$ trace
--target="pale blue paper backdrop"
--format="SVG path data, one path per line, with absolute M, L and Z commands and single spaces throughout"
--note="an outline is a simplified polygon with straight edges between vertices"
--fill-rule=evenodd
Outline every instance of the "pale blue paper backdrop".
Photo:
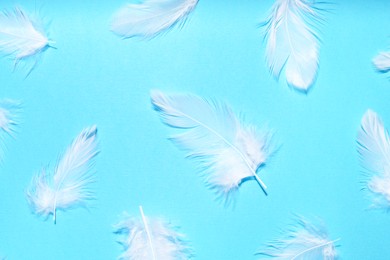
M 30 13 L 37 9 L 51 25 L 47 28 L 56 48 L 47 50 L 39 66 L 25 80 L 23 71 L 12 72 L 12 61 L 5 58 L 0 59 L 0 98 L 11 98 L 23 101 L 22 121 L 15 139 L 8 139 L 6 154 L 0 170 L 0 254 L 11 260 L 42 259 L 115 259 L 123 252 L 113 233 L 113 225 L 120 220 L 123 212 L 138 216 L 138 206 L 142 204 L 146 215 L 163 217 L 180 227 L 191 242 L 198 259 L 250 260 L 259 258 L 252 255 L 269 241 L 280 237 L 280 230 L 292 223 L 292 214 L 299 214 L 309 219 L 318 216 L 326 223 L 331 239 L 341 238 L 338 249 L 341 259 L 386 259 L 390 257 L 390 216 L 387 212 L 366 210 L 370 204 L 363 189 L 362 169 L 359 165 L 355 140 L 362 116 L 368 108 L 375 110 L 382 118 L 386 126 L 390 129 L 390 75 L 376 73 L 370 60 L 380 51 L 390 47 L 390 1 L 342 1 L 329 5 L 321 31 L 320 69 L 316 83 L 307 96 L 290 89 L 282 76 L 278 82 L 271 77 L 266 66 L 260 24 L 266 17 L 274 1 L 201 0 L 185 26 L 148 41 L 137 39 L 122 40 L 108 30 L 110 17 L 126 1 L 20 1 L 0 2 L 0 8 L 11 8 L 18 4 Z M 235 112 L 245 114 L 245 120 L 259 126 L 266 125 L 276 131 L 275 136 L 281 147 L 260 174 L 268 188 L 269 195 L 265 196 L 255 181 L 245 182 L 241 187 L 234 209 L 225 208 L 214 200 L 213 193 L 205 187 L 196 172 L 196 166 L 166 138 L 173 131 L 162 124 L 150 104 L 149 95 L 150 89 L 159 89 L 168 93 L 179 92 L 224 100 L 232 106 Z M 58 213 L 56 226 L 50 219 L 44 221 L 31 213 L 25 197 L 25 191 L 33 175 L 45 167 L 53 167 L 58 157 L 83 128 L 97 124 L 101 152 L 96 159 L 96 200 L 88 211 L 81 208 Z

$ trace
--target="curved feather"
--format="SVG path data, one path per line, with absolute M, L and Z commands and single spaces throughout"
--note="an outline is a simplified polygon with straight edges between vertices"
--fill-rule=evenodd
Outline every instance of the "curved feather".
M 314 83 L 317 74 L 319 59 L 319 38 L 313 26 L 318 24 L 320 19 L 317 13 L 318 8 L 316 8 L 314 2 L 303 0 L 276 0 L 268 19 L 265 23 L 266 27 L 265 38 L 267 42 L 266 49 L 266 56 L 267 64 L 272 74 L 278 79 L 283 68 L 285 68 L 286 80 L 289 85 L 300 90 L 305 91 Z
M 331 241 L 328 237 L 325 227 L 322 225 L 314 225 L 301 218 L 297 220 L 297 222 L 293 229 L 287 231 L 283 238 L 274 241 L 268 244 L 266 249 L 257 253 L 257 254 L 282 260 L 282 259 L 289 260 L 317 260 L 331 260 L 336 259 L 337 255 L 334 244 L 339 239 Z
M 371 110 L 367 110 L 362 119 L 361 123 L 361 127 L 357 137 L 358 149 L 360 156 L 362 164 L 369 170 L 383 175 L 387 169 L 390 169 L 390 145 L 388 133 L 385 129 L 382 121 L 379 117 L 375 112 Z
M 96 137 L 97 130 L 94 126 L 89 128 L 84 129 L 80 134 L 73 142 L 59 161 L 52 175 L 47 175 L 44 170 L 33 178 L 31 185 L 27 193 L 28 200 L 33 208 L 35 213 L 40 215 L 47 216 L 53 213 L 53 219 L 56 223 L 56 211 L 59 209 L 63 210 L 85 203 L 85 201 L 92 198 L 92 195 L 88 188 L 88 184 L 93 181 L 92 167 L 93 163 L 93 158 L 98 154 Z
M 30 73 L 36 64 L 38 57 L 51 43 L 40 26 L 41 22 L 28 16 L 24 11 L 19 8 L 15 8 L 13 12 L 3 11 L 0 15 L 0 51 L 7 55 L 12 55 L 15 61 L 15 67 L 19 61 L 34 57 L 35 61 L 29 70 Z
M 388 132 L 384 127 L 382 121 L 374 111 L 368 110 L 364 115 L 362 119 L 360 132 L 359 130 L 357 140 L 360 158 L 362 165 L 370 172 L 370 177 L 367 182 L 367 186 L 374 196 L 374 206 L 388 208 L 390 207 L 390 144 Z
M 264 164 L 270 154 L 269 143 L 269 136 L 266 134 L 259 134 L 255 127 L 242 125 L 227 105 L 219 102 L 210 102 L 194 95 L 177 95 L 167 96 L 162 93 L 157 91 L 152 91 L 151 97 L 154 108 L 160 115 L 164 123 L 172 127 L 182 129 L 182 133 L 175 135 L 172 139 L 177 146 L 187 152 L 189 157 L 196 159 L 200 162 L 205 173 L 204 175 L 206 184 L 215 191 L 219 197 L 224 197 L 227 203 L 239 186 L 247 177 L 256 178 L 265 192 L 266 186 L 255 173 L 259 167 Z
M 5 142 L 5 137 L 8 135 L 13 137 L 14 131 L 15 133 L 15 128 L 19 123 L 20 112 L 21 108 L 20 103 L 14 100 L 6 99 L 0 101 L 0 147 L 1 145 L 0 154 L 0 160 L 2 160 L 4 156 Z
M 115 33 L 125 38 L 137 36 L 148 38 L 154 37 L 160 33 L 171 28 L 176 24 L 180 23 L 184 23 L 189 14 L 195 7 L 198 1 L 199 0 L 146 0 L 140 4 L 129 4 L 119 10 L 113 17 L 111 25 L 111 30 Z
M 390 52 L 380 52 L 378 55 L 373 58 L 373 61 L 372 61 L 377 70 L 381 72 L 388 72 L 390 69 Z
M 119 259 L 144 260 L 155 260 L 159 259 L 164 260 L 184 260 L 192 258 L 192 250 L 188 247 L 188 242 L 184 240 L 184 236 L 176 231 L 178 229 L 160 219 L 148 218 L 143 214 L 142 206 L 140 208 L 142 219 L 134 218 L 128 218 L 117 224 L 115 233 L 123 236 L 123 240 L 118 241 L 123 245 L 125 250 Z

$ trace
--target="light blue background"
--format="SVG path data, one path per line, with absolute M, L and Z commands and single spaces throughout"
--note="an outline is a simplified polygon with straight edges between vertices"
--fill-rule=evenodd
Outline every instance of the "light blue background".
M 235 260 L 258 259 L 253 254 L 266 243 L 281 236 L 279 230 L 292 224 L 292 214 L 299 214 L 309 219 L 318 216 L 326 223 L 331 239 L 341 238 L 338 249 L 341 259 L 389 259 L 390 216 L 387 212 L 367 210 L 370 204 L 364 191 L 362 169 L 359 165 L 355 141 L 361 118 L 368 108 L 375 110 L 382 118 L 386 126 L 390 129 L 390 75 L 376 73 L 370 60 L 380 51 L 390 47 L 390 1 L 342 1 L 332 4 L 321 29 L 320 69 L 316 83 L 308 95 L 298 93 L 287 86 L 283 77 L 277 82 L 270 75 L 265 63 L 262 33 L 258 24 L 266 18 L 274 1 L 268 0 L 201 0 L 182 30 L 175 28 L 166 34 L 149 41 L 134 39 L 123 40 L 109 31 L 109 20 L 113 13 L 126 2 L 122 1 L 2 1 L 0 8 L 11 8 L 17 4 L 30 13 L 37 9 L 50 25 L 47 30 L 57 49 L 48 49 L 38 67 L 25 80 L 23 71 L 12 72 L 12 61 L 5 58 L 0 59 L 0 97 L 21 100 L 23 104 L 22 122 L 14 139 L 7 139 L 7 151 L 0 170 L 0 254 L 11 260 L 40 259 L 115 259 L 123 252 L 113 233 L 113 225 L 119 221 L 124 211 L 138 216 L 138 205 L 143 205 L 146 216 L 161 216 L 179 226 L 190 241 L 196 253 L 196 259 L 206 260 L 213 259 Z M 245 182 L 241 187 L 234 209 L 226 208 L 214 201 L 213 193 L 206 188 L 197 174 L 195 163 L 190 161 L 166 138 L 172 131 L 162 124 L 150 104 L 149 93 L 152 88 L 168 92 L 190 93 L 226 101 L 236 112 L 245 115 L 246 121 L 259 126 L 267 125 L 276 131 L 276 140 L 283 145 L 260 174 L 268 188 L 269 196 L 265 196 L 255 181 Z M 80 208 L 58 213 L 56 226 L 50 220 L 44 221 L 31 213 L 24 195 L 32 177 L 43 167 L 55 165 L 56 160 L 82 129 L 93 124 L 98 126 L 101 152 L 96 159 L 97 182 L 94 186 L 97 199 L 89 210 Z

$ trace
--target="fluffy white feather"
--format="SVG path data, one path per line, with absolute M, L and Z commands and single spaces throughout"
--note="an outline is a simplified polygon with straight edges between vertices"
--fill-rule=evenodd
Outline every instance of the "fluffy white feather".
M 364 115 L 361 122 L 361 127 L 358 133 L 357 141 L 359 154 L 362 165 L 368 170 L 369 177 L 367 183 L 368 190 L 372 193 L 375 207 L 390 209 L 390 144 L 388 132 L 384 127 L 382 121 L 374 111 L 368 110 Z
M 164 123 L 172 127 L 181 129 L 183 133 L 173 136 L 172 140 L 179 148 L 188 152 L 188 156 L 199 161 L 204 171 L 205 182 L 211 188 L 228 203 L 230 198 L 239 187 L 243 180 L 249 178 L 255 178 L 259 183 L 265 192 L 266 186 L 260 179 L 256 172 L 260 166 L 264 165 L 270 154 L 269 143 L 270 135 L 267 133 L 261 134 L 252 126 L 243 126 L 239 121 L 227 105 L 216 101 L 209 101 L 193 95 L 177 95 L 167 96 L 158 91 L 152 91 L 151 97 L 154 108 L 160 115 Z
M 388 72 L 390 69 L 390 52 L 380 52 L 378 55 L 373 58 L 373 61 L 372 61 L 377 70 L 381 72 Z
M 0 143 L 1 147 L 0 152 L 0 159 L 1 161 L 4 155 L 4 150 L 6 146 L 5 143 L 5 139 L 7 135 L 12 136 L 14 136 L 13 135 L 15 131 L 15 127 L 17 124 L 18 126 L 21 107 L 19 102 L 13 100 L 5 99 L 0 101 Z
M 148 38 L 154 37 L 160 33 L 171 28 L 176 24 L 181 23 L 183 24 L 191 11 L 195 8 L 198 0 L 146 0 L 139 4 L 129 4 L 120 9 L 113 17 L 111 25 L 111 30 L 115 33 L 125 38 L 137 36 Z
M 334 243 L 340 239 L 330 241 L 324 225 L 314 225 L 301 218 L 297 220 L 296 225 L 291 229 L 287 231 L 283 238 L 274 241 L 268 244 L 266 249 L 257 253 L 257 254 L 282 260 L 282 259 L 291 260 L 331 260 L 336 259 L 337 255 Z
M 314 83 L 317 74 L 319 59 L 319 38 L 314 28 L 319 21 L 318 8 L 315 8 L 315 2 L 308 0 L 276 0 L 268 19 L 265 23 L 266 29 L 265 33 L 266 45 L 266 58 L 268 67 L 275 78 L 279 78 L 282 69 L 285 68 L 286 79 L 288 84 L 302 91 L 306 91 Z
M 97 139 L 96 141 L 97 130 L 95 126 L 84 129 L 68 148 L 64 155 L 60 159 L 55 168 L 53 174 L 47 174 L 45 170 L 35 176 L 27 192 L 27 198 L 35 213 L 46 217 L 52 214 L 54 222 L 56 222 L 56 210 L 63 210 L 83 204 L 89 199 L 93 198 L 91 191 L 88 189 L 88 185 L 93 181 L 93 174 L 92 167 L 94 158 L 97 154 Z
M 184 260 L 192 258 L 192 250 L 188 247 L 188 242 L 184 240 L 184 236 L 177 232 L 177 228 L 159 219 L 149 218 L 145 217 L 141 206 L 140 208 L 141 218 L 127 218 L 116 225 L 116 233 L 124 237 L 119 241 L 124 247 L 124 252 L 119 259 L 144 260 Z
M 3 11 L 0 15 L 0 51 L 7 55 L 11 55 L 14 59 L 15 67 L 21 60 L 25 61 L 30 58 L 33 58 L 33 62 L 31 66 L 29 66 L 28 73 L 34 68 L 38 60 L 40 54 L 50 45 L 50 41 L 46 36 L 40 21 L 29 16 L 22 10 L 19 8 L 15 8 L 13 12 Z

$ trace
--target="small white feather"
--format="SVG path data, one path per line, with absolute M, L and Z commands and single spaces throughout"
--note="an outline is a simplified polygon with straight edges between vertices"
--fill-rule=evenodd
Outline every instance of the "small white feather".
M 38 61 L 39 56 L 50 44 L 50 42 L 41 26 L 41 21 L 28 16 L 24 11 L 19 8 L 15 8 L 13 12 L 3 11 L 0 15 L 0 51 L 7 55 L 11 55 L 14 59 L 15 66 L 22 60 L 26 61 L 26 59 L 33 58 L 33 63 L 30 67 L 28 73 L 33 69 Z
M 115 233 L 122 236 L 122 238 L 119 242 L 124 246 L 124 251 L 120 258 L 120 259 L 139 260 L 184 260 L 192 258 L 192 250 L 189 246 L 183 235 L 177 232 L 177 228 L 168 223 L 167 223 L 160 219 L 150 218 L 145 217 L 141 206 L 140 208 L 141 214 L 141 219 L 129 217 L 117 224 Z
M 198 0 L 146 0 L 139 4 L 129 4 L 119 10 L 114 16 L 111 23 L 111 30 L 124 38 L 138 36 L 146 38 L 151 38 L 171 28 L 176 24 L 181 23 L 183 24 L 191 11 L 195 8 Z
M 19 124 L 19 120 L 21 107 L 19 102 L 13 100 L 7 99 L 5 99 L 0 101 L 0 147 L 1 145 L 0 154 L 0 160 L 2 160 L 4 156 L 4 151 L 6 147 L 5 143 L 5 139 L 7 135 L 13 137 L 13 135 L 15 131 L 15 127 Z
M 374 57 L 372 61 L 377 70 L 381 72 L 388 72 L 390 69 L 390 52 L 381 52 L 376 56 Z
M 302 218 L 298 219 L 296 225 L 291 230 L 287 231 L 283 238 L 274 241 L 268 244 L 266 249 L 259 252 L 256 254 L 283 260 L 331 260 L 336 259 L 337 255 L 334 243 L 340 239 L 330 241 L 324 225 L 315 225 L 308 222 Z
M 255 178 L 259 183 L 265 192 L 266 186 L 260 179 L 256 172 L 260 166 L 264 165 L 270 155 L 269 142 L 270 135 L 267 133 L 260 134 L 254 126 L 243 126 L 239 121 L 227 105 L 216 101 L 208 101 L 193 95 L 175 95 L 167 96 L 158 91 L 152 91 L 151 96 L 153 107 L 160 115 L 164 123 L 172 127 L 183 130 L 181 134 L 173 136 L 172 140 L 179 148 L 188 152 L 188 156 L 200 162 L 204 175 L 206 184 L 217 193 L 218 197 L 225 199 L 225 202 L 229 202 L 231 197 L 238 189 L 240 184 L 247 178 Z
M 289 85 L 301 91 L 307 91 L 314 83 L 317 74 L 319 59 L 319 38 L 313 26 L 318 24 L 320 19 L 317 13 L 319 9 L 315 7 L 315 2 L 303 0 L 276 0 L 267 21 L 265 22 L 266 30 L 265 38 L 267 42 L 266 47 L 266 56 L 267 64 L 274 77 L 278 79 L 283 68 L 285 68 L 286 80 Z
M 369 178 L 366 184 L 368 189 L 373 196 L 374 207 L 390 209 L 390 142 L 388 132 L 384 127 L 382 121 L 374 111 L 368 110 L 363 116 L 360 129 L 357 136 L 358 150 L 360 157 L 361 163 L 368 171 Z
M 84 129 L 80 134 L 73 142 L 61 158 L 57 164 L 53 174 L 46 174 L 45 170 L 35 176 L 27 192 L 27 198 L 35 213 L 46 217 L 52 214 L 54 222 L 56 222 L 56 210 L 65 210 L 69 208 L 85 204 L 87 200 L 93 198 L 88 186 L 93 180 L 93 174 L 92 167 L 94 157 L 98 154 L 96 137 L 97 131 L 95 126 L 89 128 Z

